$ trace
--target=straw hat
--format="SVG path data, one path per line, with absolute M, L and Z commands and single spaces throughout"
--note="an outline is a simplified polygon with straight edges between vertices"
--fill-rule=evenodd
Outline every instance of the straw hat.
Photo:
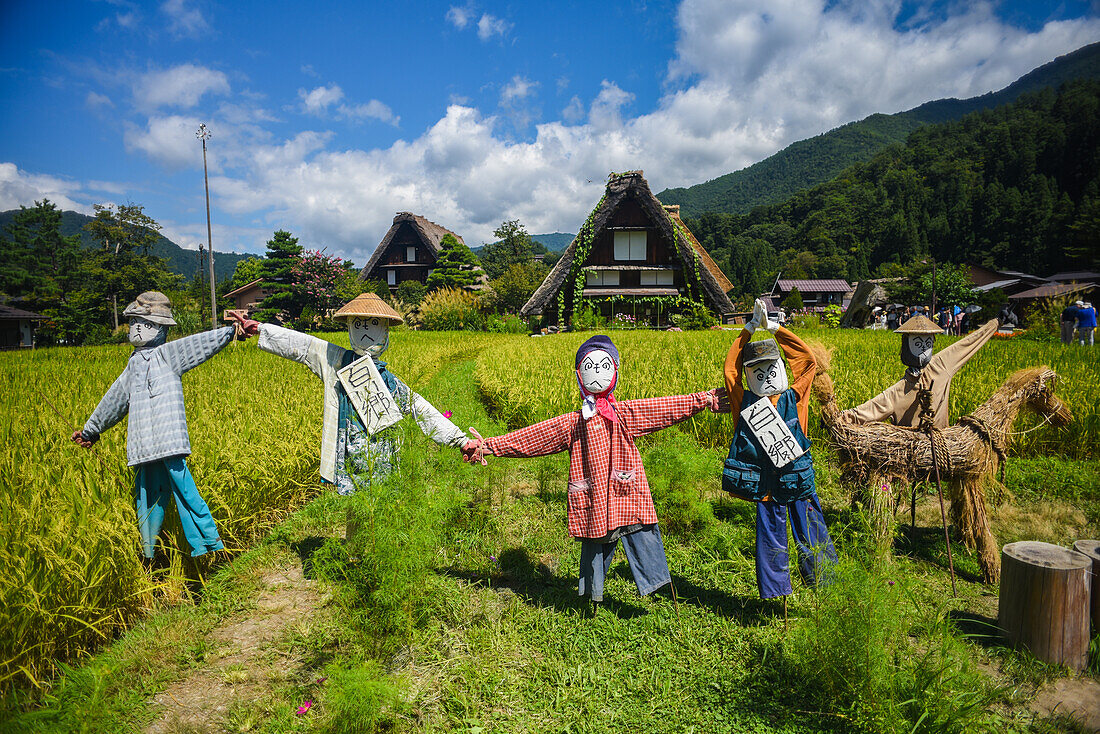
M 129 317 L 138 317 L 159 325 L 170 326 L 177 325 L 172 316 L 170 301 L 163 293 L 155 291 L 149 291 L 141 294 L 124 309 L 123 315 Z
M 380 298 L 377 294 L 368 292 L 360 295 L 339 309 L 332 317 L 336 319 L 358 316 L 388 319 L 397 324 L 403 323 L 403 317 Z
M 929 319 L 923 315 L 918 313 L 910 318 L 895 331 L 895 333 L 910 334 L 942 334 L 946 332 Z

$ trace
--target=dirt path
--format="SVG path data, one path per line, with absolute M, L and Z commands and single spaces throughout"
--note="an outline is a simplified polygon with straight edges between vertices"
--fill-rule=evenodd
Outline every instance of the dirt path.
M 151 734 L 166 734 L 170 732 L 221 732 L 234 718 L 237 730 L 250 717 L 261 716 L 256 709 L 271 690 L 304 673 L 302 660 L 292 652 L 290 645 L 280 645 L 288 636 L 308 634 L 310 626 L 316 622 L 325 601 L 314 581 L 304 578 L 301 563 L 295 558 L 264 572 L 255 608 L 226 621 L 207 636 L 209 650 L 200 666 L 153 698 L 152 707 L 161 709 L 159 717 L 143 730 Z

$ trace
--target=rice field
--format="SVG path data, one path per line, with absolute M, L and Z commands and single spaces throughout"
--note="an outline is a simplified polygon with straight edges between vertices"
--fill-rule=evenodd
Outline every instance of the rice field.
M 67 437 L 81 425 L 128 360 L 130 347 L 120 346 L 0 353 L 0 377 L 5 387 L 5 419 L 0 426 L 0 692 L 39 683 L 51 675 L 59 662 L 78 660 L 158 607 L 188 600 L 190 587 L 209 561 L 191 562 L 182 533 L 168 525 L 162 535 L 164 550 L 152 566 L 143 566 L 131 498 L 133 477 L 125 462 L 125 423 L 110 429 L 91 452 L 77 448 Z M 189 465 L 231 553 L 251 546 L 321 488 L 317 474 L 321 419 L 321 384 L 305 368 L 260 351 L 251 343 L 234 344 L 183 378 L 193 452 Z M 542 338 L 461 332 L 427 333 L 395 331 L 387 357 L 393 371 L 415 389 L 432 378 L 448 362 L 477 358 L 474 380 L 482 399 L 494 414 L 516 427 L 577 408 L 578 396 L 572 365 L 576 347 L 591 334 L 568 334 Z M 951 413 L 954 418 L 977 407 L 1016 368 L 1047 363 L 1063 377 L 1057 392 L 1072 408 L 1075 422 L 1061 433 L 1045 426 L 1018 437 L 1015 452 L 1095 459 L 1100 445 L 1100 351 L 1072 347 L 996 341 L 986 345 L 955 379 Z M 616 396 L 625 399 L 703 390 L 721 384 L 721 364 L 737 332 L 663 333 L 639 331 L 612 333 L 624 360 Z M 819 330 L 802 336 L 820 340 L 835 351 L 832 370 L 842 408 L 866 400 L 900 375 L 897 336 L 882 333 Z M 706 447 L 728 445 L 731 419 L 704 413 L 683 424 L 683 429 Z M 458 409 L 452 419 L 463 429 L 475 422 Z M 1038 421 L 1025 413 L 1016 424 L 1019 431 Z M 332 337 L 346 346 L 346 333 Z
M 144 567 L 132 501 L 133 475 L 125 460 L 126 421 L 105 432 L 91 452 L 77 447 L 68 438 L 83 423 L 127 362 L 132 348 L 119 345 L 0 353 L 0 382 L 5 388 L 4 418 L 0 427 L 0 693 L 13 686 L 36 685 L 52 673 L 57 662 L 78 659 L 161 605 L 177 603 L 188 596 L 188 579 L 195 579 L 211 561 L 192 558 L 172 509 L 161 534 L 164 550 L 149 568 Z M 187 462 L 230 553 L 249 547 L 321 488 L 318 475 L 322 385 L 306 368 L 260 351 L 252 342 L 233 344 L 183 377 L 192 454 Z M 446 361 L 471 356 L 493 337 L 462 333 L 416 334 L 396 331 L 387 355 L 397 375 L 414 387 L 431 378 Z M 345 332 L 332 338 L 347 345 Z

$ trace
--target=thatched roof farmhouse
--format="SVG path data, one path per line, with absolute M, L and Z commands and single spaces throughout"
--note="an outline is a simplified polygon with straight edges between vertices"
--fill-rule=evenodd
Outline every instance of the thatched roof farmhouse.
M 360 274 L 361 280 L 377 280 L 387 283 L 392 293 L 401 282 L 412 280 L 426 282 L 429 274 L 435 266 L 441 247 L 441 241 L 445 235 L 450 234 L 464 244 L 462 237 L 422 216 L 408 212 L 399 212 L 394 216 L 393 223 Z
M 629 314 L 639 325 L 666 326 L 669 315 L 690 306 L 692 302 L 703 304 L 720 317 L 735 310 L 726 292 L 733 286 L 680 219 L 678 206 L 663 206 L 652 193 L 641 171 L 610 175 L 605 194 L 554 268 L 521 310 L 522 316 L 545 315 L 551 324 L 570 325 L 574 311 L 586 303 L 609 319 L 615 314 Z

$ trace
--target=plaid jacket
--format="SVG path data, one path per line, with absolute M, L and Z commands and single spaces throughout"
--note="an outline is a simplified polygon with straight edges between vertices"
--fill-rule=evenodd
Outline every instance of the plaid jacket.
M 651 524 L 657 521 L 649 486 L 634 438 L 655 432 L 694 415 L 711 404 L 711 392 L 702 392 L 686 395 L 622 401 L 615 404 L 618 421 L 613 423 L 599 415 L 584 421 L 579 410 L 540 422 L 507 434 L 487 439 L 487 446 L 494 455 L 502 457 L 534 457 L 570 450 L 570 467 L 568 481 L 568 527 L 570 535 L 576 538 L 602 539 L 615 529 L 638 523 Z
M 209 359 L 233 339 L 234 327 L 223 327 L 172 341 L 156 347 L 135 349 L 125 369 L 108 390 L 81 431 L 86 439 L 93 440 L 128 414 L 127 449 L 128 465 L 133 466 L 175 456 L 186 456 L 191 454 L 180 375 Z

